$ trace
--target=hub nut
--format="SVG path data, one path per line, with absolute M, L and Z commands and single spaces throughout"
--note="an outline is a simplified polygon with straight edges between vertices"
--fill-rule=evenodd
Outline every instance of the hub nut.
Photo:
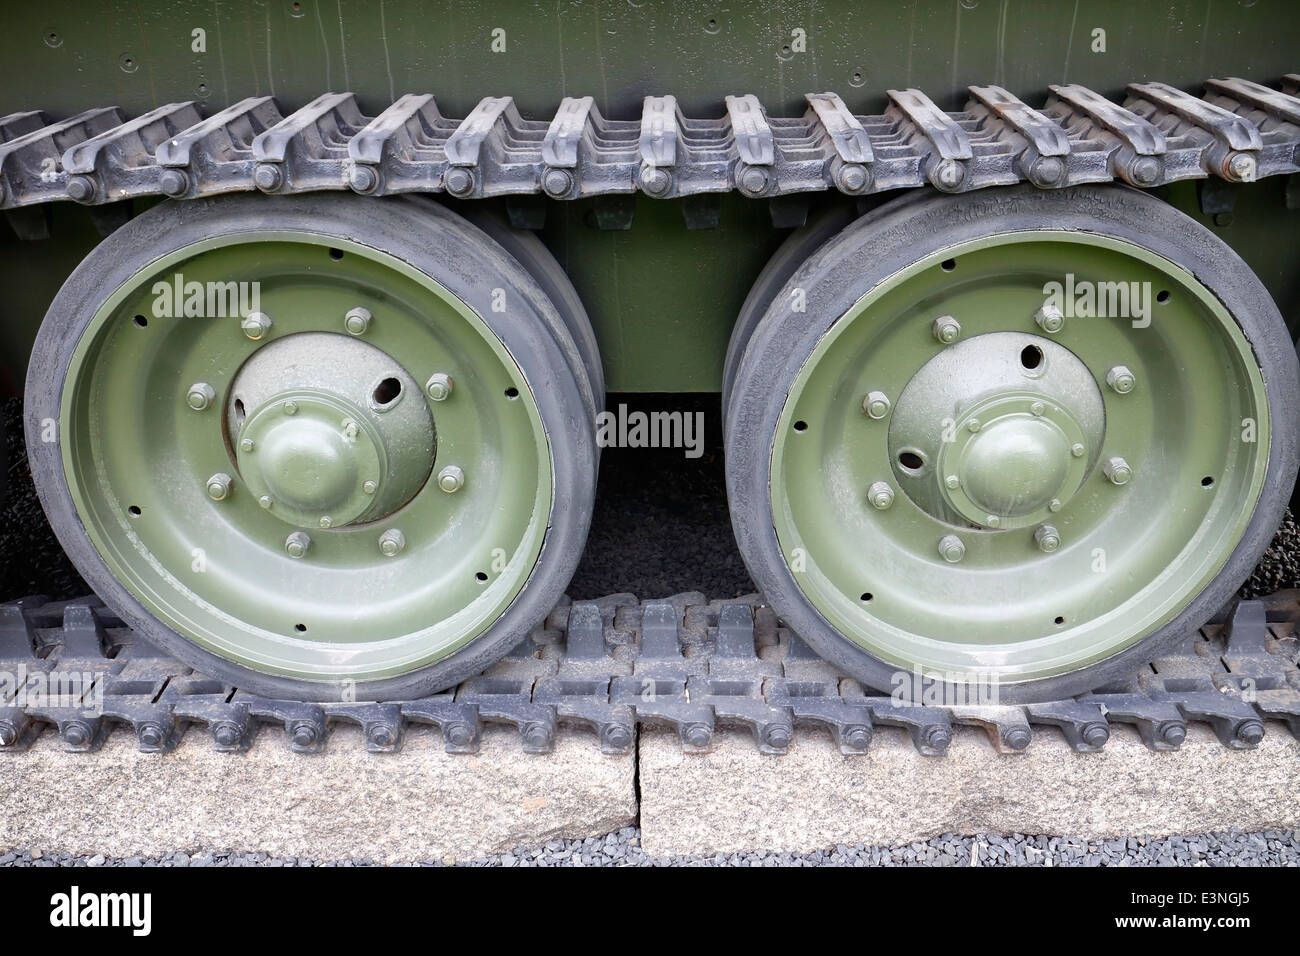
M 1055 334 L 1063 328 L 1065 319 L 1061 309 L 1054 304 L 1048 303 L 1039 308 L 1034 315 L 1034 320 L 1042 330 L 1050 334 Z
M 449 398 L 453 390 L 453 382 L 451 377 L 445 373 L 438 372 L 432 375 L 426 384 L 426 392 L 431 400 L 440 402 Z
M 945 315 L 935 319 L 932 328 L 933 336 L 941 343 L 947 345 L 956 342 L 961 333 L 961 325 L 953 316 Z
M 1045 524 L 1035 530 L 1034 539 L 1039 549 L 1046 554 L 1054 552 L 1060 547 L 1061 541 L 1059 532 L 1053 525 Z
M 304 532 L 300 531 L 296 531 L 288 535 L 285 541 L 285 548 L 287 553 L 294 558 L 302 558 L 307 552 L 311 543 L 310 537 Z
M 1122 395 L 1130 393 L 1135 386 L 1135 377 L 1129 368 L 1123 365 L 1117 365 L 1108 371 L 1106 377 L 1107 385 L 1118 394 Z
M 1116 485 L 1125 485 L 1132 477 L 1133 473 L 1131 468 L 1124 458 L 1117 456 L 1109 458 L 1103 465 L 1102 469 L 1105 476 L 1110 482 Z
M 868 497 L 873 507 L 879 510 L 886 510 L 892 506 L 895 498 L 895 494 L 889 483 L 882 481 L 872 483 L 868 491 Z
M 245 335 L 251 340 L 257 341 L 265 337 L 272 325 L 270 317 L 265 313 L 260 311 L 251 313 L 241 321 L 241 327 Z
M 946 535 L 939 541 L 938 550 L 941 557 L 949 563 L 958 563 L 965 557 L 965 545 L 957 535 Z
M 205 410 L 215 399 L 216 395 L 215 388 L 206 382 L 199 382 L 190 386 L 187 395 L 187 404 L 195 411 Z
M 361 306 L 350 309 L 346 314 L 344 322 L 346 331 L 353 336 L 363 335 L 368 329 L 372 320 L 372 313 L 367 309 Z
M 886 417 L 889 412 L 891 405 L 889 398 L 881 391 L 873 390 L 867 394 L 863 401 L 863 410 L 871 419 L 880 420 Z
M 214 501 L 224 500 L 229 495 L 232 484 L 232 479 L 230 475 L 223 472 L 212 475 L 206 483 L 206 490 L 209 497 Z
M 448 465 L 439 472 L 437 481 L 440 488 L 447 493 L 454 493 L 462 487 L 465 481 L 465 474 L 460 467 L 453 465 Z
M 379 549 L 384 556 L 393 557 L 399 554 L 405 547 L 405 541 L 404 534 L 399 529 L 391 528 L 384 531 L 379 538 Z

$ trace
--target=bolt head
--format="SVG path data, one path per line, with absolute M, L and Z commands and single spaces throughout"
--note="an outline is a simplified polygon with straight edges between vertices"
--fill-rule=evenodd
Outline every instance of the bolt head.
M 370 742 L 376 746 L 385 747 L 392 746 L 395 741 L 394 733 L 391 728 L 385 725 L 375 725 L 370 729 L 369 736 Z
M 1235 735 L 1238 741 L 1249 746 L 1254 746 L 1261 742 L 1265 735 L 1265 729 L 1261 721 L 1252 718 L 1243 721 L 1237 726 Z
M 941 557 L 949 563 L 957 563 L 964 559 L 965 553 L 965 545 L 957 535 L 947 535 L 939 540 L 938 550 Z
M 359 306 L 351 309 L 345 315 L 344 323 L 346 331 L 353 336 L 359 336 L 365 334 L 372 322 L 372 314 L 368 309 Z
M 936 166 L 932 180 L 935 186 L 941 189 L 949 190 L 956 189 L 964 180 L 966 173 L 964 165 L 959 161 L 952 159 L 944 159 Z
M 671 175 L 666 169 L 643 165 L 640 172 L 640 179 L 643 190 L 650 195 L 658 196 L 668 192 L 671 186 Z
M 328 529 L 333 526 L 333 522 L 331 516 L 325 515 L 327 516 L 321 516 L 318 522 L 319 526 L 323 529 Z
M 264 509 L 270 509 L 273 504 L 273 499 L 268 495 L 261 495 L 258 500 L 259 505 Z
M 863 401 L 863 410 L 869 417 L 875 420 L 881 420 L 887 416 L 891 407 L 891 403 L 888 397 L 882 391 L 874 390 L 869 392 Z
M 1048 505 L 1050 512 L 1056 513 L 1062 510 L 1063 504 L 1059 498 L 1052 498 Z
M 1030 410 L 1033 415 L 1037 417 L 1042 416 L 1046 411 L 1044 403 L 1035 401 L 1031 405 Z
M 372 495 L 376 493 L 378 486 L 376 481 L 372 480 L 367 480 L 363 483 L 362 488 L 363 492 L 368 495 Z
M 250 313 L 241 321 L 241 329 L 249 340 L 258 341 L 265 337 L 272 325 L 272 321 L 266 313 L 258 311 Z
M 164 170 L 160 176 L 159 183 L 161 189 L 164 194 L 174 197 L 182 195 L 187 191 L 189 184 L 188 176 L 183 170 L 175 168 L 169 168 Z
M 446 172 L 444 179 L 444 185 L 447 191 L 455 195 L 463 195 L 468 193 L 474 188 L 474 174 L 466 167 L 453 167 Z
M 138 738 L 141 744 L 151 747 L 156 747 L 162 744 L 164 737 L 162 729 L 156 725 L 151 724 L 141 727 L 138 734 Z
M 708 745 L 711 735 L 709 728 L 702 724 L 692 724 L 686 728 L 683 734 L 684 741 L 691 747 L 702 748 Z
M 215 388 L 206 382 L 199 382 L 190 386 L 187 393 L 186 400 L 190 408 L 196 411 L 202 411 L 209 407 L 216 397 Z
M 63 733 L 63 738 L 65 742 L 74 746 L 82 746 L 88 743 L 90 738 L 88 727 L 80 722 L 74 722 L 65 727 Z
M 443 729 L 447 743 L 454 747 L 462 748 L 468 746 L 473 740 L 473 729 L 468 723 L 457 721 L 445 725 Z
M 1251 155 L 1244 153 L 1234 153 L 1227 163 L 1227 171 L 1230 178 L 1240 181 L 1251 181 L 1255 179 L 1257 171 L 1256 159 Z
M 573 176 L 568 170 L 560 168 L 551 168 L 546 171 L 542 179 L 543 190 L 549 195 L 557 197 L 567 194 L 573 185 Z
M 891 507 L 895 499 L 895 494 L 892 488 L 887 482 L 877 481 L 872 484 L 868 490 L 868 498 L 874 508 L 878 510 L 886 510 Z
M 973 418 L 966 421 L 966 428 L 972 434 L 977 433 L 982 429 L 982 423 L 977 419 Z
M 232 479 L 229 474 L 223 472 L 212 475 L 207 481 L 206 490 L 209 498 L 215 501 L 221 501 L 229 496 L 232 485 Z
M 1160 164 L 1154 157 L 1144 156 L 1135 160 L 1130 167 L 1130 173 L 1134 182 L 1141 185 L 1152 185 L 1158 180 L 1160 173 Z
M 631 742 L 631 735 L 628 728 L 620 724 L 621 725 L 612 725 L 607 728 L 605 734 L 605 741 L 608 746 L 615 749 L 623 749 L 629 746 Z
M 928 746 L 937 751 L 945 751 L 952 742 L 952 733 L 950 728 L 933 724 L 923 733 L 923 740 Z
M 1016 726 L 1007 729 L 1003 735 L 1003 742 L 1010 748 L 1016 750 L 1022 750 L 1026 748 L 1031 741 L 1031 733 L 1028 727 L 1020 726 Z
M 868 171 L 861 164 L 851 163 L 841 167 L 838 178 L 838 184 L 841 190 L 847 193 L 857 193 L 866 188 L 870 181 Z
M 255 447 L 255 443 L 253 439 L 249 437 L 246 437 L 240 440 L 240 449 L 244 452 L 252 452 Z
M 1116 485 L 1124 485 L 1132 478 L 1133 473 L 1131 468 L 1124 458 L 1117 456 L 1112 456 L 1103 465 L 1103 473 L 1110 482 Z
M 1183 723 L 1176 721 L 1168 721 L 1158 726 L 1158 733 L 1161 739 L 1166 743 L 1176 747 L 1181 745 L 1186 740 L 1186 728 Z
M 1086 447 L 1081 443 L 1076 442 L 1071 447 L 1071 453 L 1073 457 L 1082 457 L 1086 451 Z
M 763 167 L 751 165 L 746 165 L 741 171 L 738 177 L 737 184 L 741 191 L 751 195 L 761 194 L 767 187 L 770 177 L 768 171 Z
M 18 735 L 16 726 L 11 721 L 0 722 L 0 746 L 7 747 L 13 746 L 17 743 Z
M 439 402 L 444 401 L 451 396 L 454 385 L 452 377 L 445 373 L 439 372 L 433 374 L 426 383 L 426 392 L 431 400 Z
M 945 315 L 935 319 L 932 325 L 932 333 L 939 342 L 945 345 L 951 344 L 957 341 L 961 333 L 960 323 L 954 317 Z
M 1036 184 L 1044 185 L 1056 183 L 1063 175 L 1066 169 L 1065 164 L 1059 157 L 1039 157 L 1033 164 L 1030 171 L 1030 177 Z
M 1099 723 L 1089 723 L 1082 729 L 1081 738 L 1084 743 L 1091 747 L 1101 747 L 1108 741 L 1110 734 L 1109 730 L 1106 725 Z
M 844 743 L 848 746 L 854 749 L 859 750 L 865 749 L 870 744 L 870 733 L 865 726 L 856 725 L 846 730 L 844 734 Z
M 305 722 L 296 724 L 293 730 L 292 735 L 293 743 L 300 747 L 309 747 L 315 744 L 317 740 L 317 730 L 311 725 Z
M 1001 520 L 1000 516 L 992 514 L 988 514 L 985 519 L 985 523 L 987 527 L 995 529 L 999 528 L 1001 524 Z
M 75 175 L 68 179 L 65 188 L 68 196 L 75 201 L 85 203 L 91 202 L 95 198 L 96 188 L 94 180 L 84 175 Z
M 954 474 L 951 474 L 945 477 L 945 483 L 946 487 L 952 490 L 955 490 L 960 487 L 960 479 L 958 475 Z
M 440 488 L 447 493 L 453 493 L 457 491 L 465 484 L 465 474 L 459 466 L 449 465 L 440 470 L 437 480 Z
M 1052 303 L 1046 303 L 1034 313 L 1034 321 L 1044 331 L 1050 334 L 1054 334 L 1060 332 L 1064 325 L 1065 319 L 1064 315 L 1060 308 Z
M 282 408 L 283 414 L 291 416 L 296 415 L 299 409 L 297 403 L 291 399 L 283 403 Z
M 1135 377 L 1129 368 L 1123 365 L 1117 365 L 1108 370 L 1106 377 L 1106 383 L 1116 394 L 1125 395 L 1133 391 L 1136 383 Z
M 280 187 L 283 182 L 283 174 L 278 165 L 269 163 L 260 163 L 254 170 L 254 182 L 258 189 L 265 192 L 270 192 Z
M 378 184 L 378 175 L 370 165 L 354 164 L 348 172 L 348 184 L 356 192 L 364 194 L 373 191 Z
M 214 740 L 219 745 L 225 747 L 229 747 L 237 745 L 240 741 L 242 735 L 239 729 L 234 723 L 224 722 L 218 724 L 213 731 Z
M 302 558 L 307 552 L 311 543 L 310 537 L 304 532 L 300 531 L 296 531 L 288 535 L 285 541 L 285 548 L 287 553 L 294 558 Z
M 404 548 L 406 543 L 404 535 L 399 529 L 392 528 L 384 531 L 379 538 L 379 548 L 382 554 L 387 557 L 393 557 L 399 554 Z
M 775 749 L 784 749 L 788 747 L 791 741 L 791 733 L 788 727 L 778 725 L 768 729 L 767 742 L 769 746 Z
M 1036 529 L 1034 533 L 1034 539 L 1040 551 L 1047 553 L 1055 552 L 1061 546 L 1061 539 L 1058 531 L 1054 525 L 1046 524 Z

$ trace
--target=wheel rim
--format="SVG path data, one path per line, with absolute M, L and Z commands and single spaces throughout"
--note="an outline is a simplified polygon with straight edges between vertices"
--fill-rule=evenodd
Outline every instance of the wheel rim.
M 486 630 L 511 603 L 529 578 L 545 538 L 554 488 L 549 443 L 529 385 L 504 346 L 480 317 L 431 277 L 395 257 L 360 243 L 296 232 L 239 233 L 189 245 L 156 260 L 114 291 L 87 326 L 69 363 L 61 405 L 62 453 L 68 489 L 87 533 L 111 571 L 145 607 L 169 627 L 209 650 L 260 672 L 316 681 L 365 681 L 403 674 L 444 658 Z M 180 274 L 184 290 L 233 281 L 248 293 L 231 317 L 158 317 L 154 307 Z M 248 316 L 252 288 L 259 292 L 252 319 Z
M 769 491 L 776 534 L 793 579 L 812 605 L 846 638 L 892 665 L 943 672 L 947 680 L 1026 681 L 1063 674 L 1107 658 L 1173 619 L 1219 571 L 1244 533 L 1263 486 L 1270 443 L 1265 385 L 1246 338 L 1218 300 L 1185 269 L 1139 246 L 1110 237 L 1060 231 L 1003 234 L 955 246 L 926 257 L 875 287 L 832 326 L 800 369 L 777 423 Z M 1057 331 L 1043 289 L 1069 272 L 1076 292 L 1090 283 L 1139 282 L 1150 290 L 1150 321 L 1068 315 Z

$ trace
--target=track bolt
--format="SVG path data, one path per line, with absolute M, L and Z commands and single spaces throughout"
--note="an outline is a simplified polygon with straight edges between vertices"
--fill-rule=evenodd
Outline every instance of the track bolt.
M 368 495 L 372 495 L 376 493 L 378 486 L 374 480 L 367 480 L 363 483 L 362 488 L 363 492 Z
M 278 165 L 267 163 L 259 163 L 254 171 L 254 182 L 258 189 L 264 192 L 272 192 L 280 187 L 283 182 L 283 174 Z
M 527 746 L 536 750 L 548 749 L 552 742 L 552 734 L 550 728 L 545 724 L 539 721 L 528 722 L 523 731 L 523 740 Z
M 298 411 L 298 406 L 296 402 L 292 400 L 288 400 L 283 403 L 282 410 L 284 414 L 289 416 L 296 415 Z
M 160 747 L 166 738 L 161 727 L 155 724 L 146 724 L 138 729 L 138 740 L 143 746 L 150 747 Z
M 431 400 L 440 402 L 445 400 L 451 396 L 453 389 L 453 382 L 451 377 L 445 373 L 438 372 L 432 375 L 426 383 L 426 392 Z
M 379 538 L 379 549 L 385 557 L 394 557 L 404 549 L 406 543 L 404 535 L 399 529 L 391 528 L 384 531 Z
M 977 419 L 973 418 L 966 421 L 966 427 L 969 432 L 973 434 L 979 432 L 982 426 L 981 422 Z
M 939 342 L 946 345 L 954 343 L 960 337 L 961 327 L 958 321 L 950 315 L 944 315 L 934 320 L 932 327 L 932 333 Z
M 205 410 L 215 399 L 216 393 L 214 388 L 206 382 L 199 382 L 190 386 L 186 398 L 187 403 L 192 410 L 199 411 Z
M 939 540 L 938 550 L 941 557 L 949 563 L 958 563 L 965 557 L 965 545 L 957 535 L 947 535 Z
M 1235 153 L 1228 162 L 1226 170 L 1230 178 L 1239 181 L 1247 182 L 1252 181 L 1256 178 L 1257 168 L 1255 158 L 1249 154 L 1241 153 Z
M 671 187 L 672 181 L 670 172 L 663 168 L 646 165 L 642 165 L 640 172 L 640 180 L 643 191 L 652 196 L 661 196 L 667 193 Z
M 235 747 L 241 742 L 242 734 L 239 727 L 232 722 L 220 722 L 213 729 L 214 742 L 223 747 Z
M 215 501 L 224 500 L 230 493 L 232 482 L 231 476 L 223 472 L 214 474 L 207 480 L 206 489 L 208 496 Z
M 311 747 L 316 744 L 319 735 L 317 729 L 312 723 L 304 721 L 294 723 L 291 735 L 294 745 L 303 748 Z
M 90 734 L 89 727 L 82 721 L 73 721 L 64 727 L 62 735 L 64 741 L 75 747 L 85 746 L 90 740 Z
M 189 178 L 183 170 L 175 168 L 169 168 L 164 170 L 160 176 L 159 185 L 162 192 L 168 196 L 175 197 L 182 196 L 189 188 Z
M 1003 743 L 1008 747 L 1014 750 L 1023 750 L 1028 746 L 1031 741 L 1031 733 L 1028 727 L 1022 726 L 1015 726 L 1006 729 L 1002 736 Z
M 932 182 L 937 188 L 945 190 L 953 190 L 960 186 L 966 175 L 965 166 L 960 162 L 953 159 L 942 159 L 935 168 L 932 177 Z
M 869 746 L 871 737 L 870 729 L 863 725 L 853 725 L 845 730 L 843 737 L 843 741 L 845 745 L 855 750 L 864 750 Z
M 1063 329 L 1065 318 L 1059 307 L 1051 303 L 1046 303 L 1034 313 L 1034 321 L 1046 332 L 1053 335 Z
M 1029 172 L 1029 177 L 1036 185 L 1045 186 L 1056 183 L 1064 174 L 1066 169 L 1064 161 L 1057 156 L 1039 157 L 1032 165 Z
M 454 493 L 462 487 L 465 481 L 465 476 L 462 469 L 454 465 L 448 465 L 439 472 L 437 481 L 440 488 L 447 493 Z
M 1115 456 L 1108 459 L 1103 465 L 1102 469 L 1105 477 L 1115 485 L 1125 485 L 1132 477 L 1132 470 L 1123 457 Z
M 779 750 L 783 750 L 789 747 L 792 737 L 790 728 L 783 725 L 777 725 L 769 728 L 767 735 L 767 743 L 769 747 Z
M 889 398 L 881 391 L 873 390 L 864 398 L 862 407 L 865 413 L 871 418 L 875 420 L 883 419 L 889 412 L 891 405 Z
M 328 529 L 333 526 L 333 522 L 330 516 L 326 515 L 321 517 L 318 522 L 319 526 L 323 529 Z
M 251 313 L 241 321 L 241 327 L 245 335 L 251 340 L 257 341 L 262 339 L 273 325 L 269 316 L 260 311 Z
M 11 721 L 0 721 L 0 747 L 12 747 L 17 743 L 18 735 L 16 726 Z
M 709 727 L 702 723 L 695 722 L 689 724 L 682 729 L 681 733 L 683 741 L 688 745 L 695 748 L 703 748 L 708 746 L 712 735 Z
M 868 498 L 873 507 L 879 510 L 886 510 L 892 506 L 895 498 L 894 491 L 888 483 L 883 481 L 877 481 L 872 484 L 868 490 Z
M 378 184 L 378 176 L 375 170 L 369 165 L 355 164 L 348 171 L 348 183 L 351 189 L 360 194 L 365 194 L 374 190 Z
M 1081 739 L 1088 747 L 1101 748 L 1109 739 L 1110 733 L 1108 728 L 1104 723 L 1092 722 L 1085 725 L 1081 732 Z
M 1135 386 L 1135 377 L 1129 368 L 1123 365 L 1117 365 L 1109 370 L 1106 375 L 1106 382 L 1109 387 L 1118 394 L 1123 395 L 1130 393 Z
M 842 166 L 837 174 L 837 184 L 843 192 L 852 194 L 862 192 L 870 183 L 869 174 L 865 167 L 856 163 L 850 163 Z
M 541 184 L 544 191 L 553 198 L 563 197 L 569 192 L 573 184 L 573 176 L 568 170 L 560 168 L 550 168 L 544 173 Z
M 1174 747 L 1180 746 L 1186 740 L 1186 725 L 1180 721 L 1165 721 L 1158 726 L 1157 731 L 1158 735 L 1162 741 Z
M 1238 724 L 1235 730 L 1235 738 L 1240 742 L 1248 746 L 1254 746 L 1261 742 L 1265 735 L 1265 729 L 1261 721 L 1250 717 Z
M 1000 516 L 992 514 L 988 514 L 985 519 L 985 523 L 987 527 L 995 529 L 999 528 L 1001 524 L 1001 520 Z
M 246 437 L 240 440 L 240 449 L 244 452 L 252 452 L 255 447 L 255 443 L 253 439 L 248 437 Z
M 1081 457 L 1085 454 L 1086 450 L 1085 446 L 1081 443 L 1076 442 L 1071 447 L 1071 454 L 1075 457 Z
M 1149 156 L 1143 156 L 1134 160 L 1130 167 L 1130 174 L 1135 184 L 1144 186 L 1153 185 L 1159 179 L 1161 168 L 1159 161 Z
M 621 751 L 630 746 L 632 738 L 629 728 L 621 724 L 608 725 L 604 732 L 604 742 L 607 747 L 613 750 Z
M 1061 541 L 1059 533 L 1055 526 L 1047 523 L 1037 528 L 1034 533 L 1034 539 L 1040 551 L 1047 553 L 1055 552 L 1060 547 Z
M 287 536 L 285 540 L 285 548 L 287 553 L 294 558 L 302 558 L 307 552 L 311 543 L 311 539 L 305 532 L 299 531 L 295 531 Z
M 75 175 L 68 179 L 65 187 L 67 195 L 75 201 L 82 203 L 89 203 L 94 199 L 96 192 L 96 186 L 94 180 L 84 175 Z
M 273 499 L 268 495 L 263 495 L 259 497 L 258 502 L 261 508 L 268 510 L 273 506 Z
M 1041 402 L 1036 402 L 1031 403 L 1030 412 L 1036 417 L 1042 416 L 1045 412 L 1045 405 Z
M 1063 504 L 1059 498 L 1052 498 L 1048 505 L 1050 512 L 1056 513 L 1062 510 Z
M 474 741 L 474 726 L 464 721 L 453 721 L 444 726 L 443 733 L 446 741 L 449 746 L 460 748 L 468 747 Z
M 353 336 L 363 335 L 368 329 L 372 320 L 372 314 L 368 309 L 359 306 L 351 309 L 346 313 L 344 323 L 346 331 Z
M 395 736 L 393 730 L 386 725 L 380 724 L 376 724 L 370 728 L 368 735 L 371 744 L 378 747 L 391 747 L 395 742 Z
M 931 725 L 925 729 L 922 735 L 923 743 L 934 750 L 939 752 L 946 751 L 952 740 L 952 732 L 950 728 L 942 725 Z
M 465 167 L 456 166 L 448 169 L 444 177 L 444 188 L 453 195 L 462 196 L 466 195 L 472 191 L 474 186 L 474 176 L 472 171 Z
M 960 480 L 959 476 L 955 474 L 952 474 L 945 477 L 945 486 L 951 490 L 955 490 L 960 487 Z
M 737 186 L 744 193 L 751 196 L 756 196 L 764 192 L 770 181 L 770 174 L 765 167 L 745 164 L 737 175 Z

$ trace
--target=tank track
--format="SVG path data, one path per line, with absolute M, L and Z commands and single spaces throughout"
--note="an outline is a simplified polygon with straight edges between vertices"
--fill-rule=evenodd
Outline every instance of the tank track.
M 1028 705 L 933 704 L 870 692 L 839 674 L 790 632 L 758 597 L 709 602 L 698 592 L 642 603 L 629 593 L 559 606 L 507 657 L 448 692 L 408 701 L 313 703 L 262 698 L 208 679 L 140 640 L 95 598 L 53 603 L 35 597 L 0 605 L 0 671 L 66 694 L 58 703 L 16 697 L 15 680 L 0 684 L 0 751 L 22 751 L 50 724 L 70 751 L 95 751 L 117 723 L 133 728 L 140 752 L 173 750 L 188 728 L 204 724 L 217 751 L 246 751 L 263 727 L 280 726 L 298 753 L 320 752 L 334 724 L 360 725 L 369 752 L 398 751 L 410 724 L 436 724 L 449 753 L 475 753 L 485 722 L 516 727 L 525 753 L 550 752 L 560 724 L 594 730 L 603 753 L 627 753 L 639 725 L 674 729 L 685 751 L 708 751 L 720 725 L 748 728 L 762 753 L 781 754 L 792 744 L 796 726 L 827 730 L 844 755 L 866 754 L 876 726 L 904 727 L 921 754 L 943 755 L 959 723 L 985 728 L 998 752 L 1022 752 L 1045 727 L 1056 727 L 1077 752 L 1101 750 L 1115 722 L 1134 725 L 1148 749 L 1176 750 L 1186 737 L 1188 722 L 1206 722 L 1226 748 L 1253 749 L 1265 736 L 1265 720 L 1280 720 L 1300 739 L 1300 589 L 1238 603 L 1233 611 L 1130 678 L 1076 698 Z
M 1026 181 L 1046 189 L 1117 180 L 1146 189 L 1189 178 L 1234 183 L 1300 171 L 1300 74 L 1287 74 L 1279 91 L 1244 79 L 1210 79 L 1202 99 L 1161 83 L 1131 83 L 1121 104 L 1078 84 L 1055 85 L 1039 111 L 997 86 L 974 86 L 963 112 L 947 113 L 918 89 L 890 90 L 883 115 L 855 116 L 836 93 L 809 93 L 803 117 L 772 118 L 755 95 L 727 96 L 721 119 L 687 118 L 673 96 L 646 96 L 640 121 L 603 119 L 591 96 L 564 99 L 551 122 L 524 119 L 510 97 L 485 97 L 463 120 L 445 117 L 430 94 L 406 94 L 374 118 L 364 115 L 353 93 L 326 93 L 286 117 L 271 96 L 250 97 L 205 118 L 195 102 L 168 103 L 131 120 L 117 107 L 96 108 L 56 122 L 38 110 L 0 117 L 0 207 L 25 239 L 47 234 L 43 215 L 22 215 L 27 207 L 68 199 L 96 208 L 111 226 L 113 204 L 136 197 L 202 198 L 232 192 L 290 193 L 348 189 L 371 196 L 423 191 L 467 198 L 499 196 L 600 197 L 595 220 L 602 229 L 626 229 L 633 218 L 632 193 L 689 199 L 682 211 L 690 228 L 714 228 L 721 213 L 715 195 L 732 191 L 773 200 L 832 189 L 854 196 L 927 185 L 949 194 Z M 546 206 L 518 201 L 507 204 L 516 228 L 541 228 Z M 795 226 L 806 217 L 808 203 L 796 200 L 771 203 L 774 225 Z

